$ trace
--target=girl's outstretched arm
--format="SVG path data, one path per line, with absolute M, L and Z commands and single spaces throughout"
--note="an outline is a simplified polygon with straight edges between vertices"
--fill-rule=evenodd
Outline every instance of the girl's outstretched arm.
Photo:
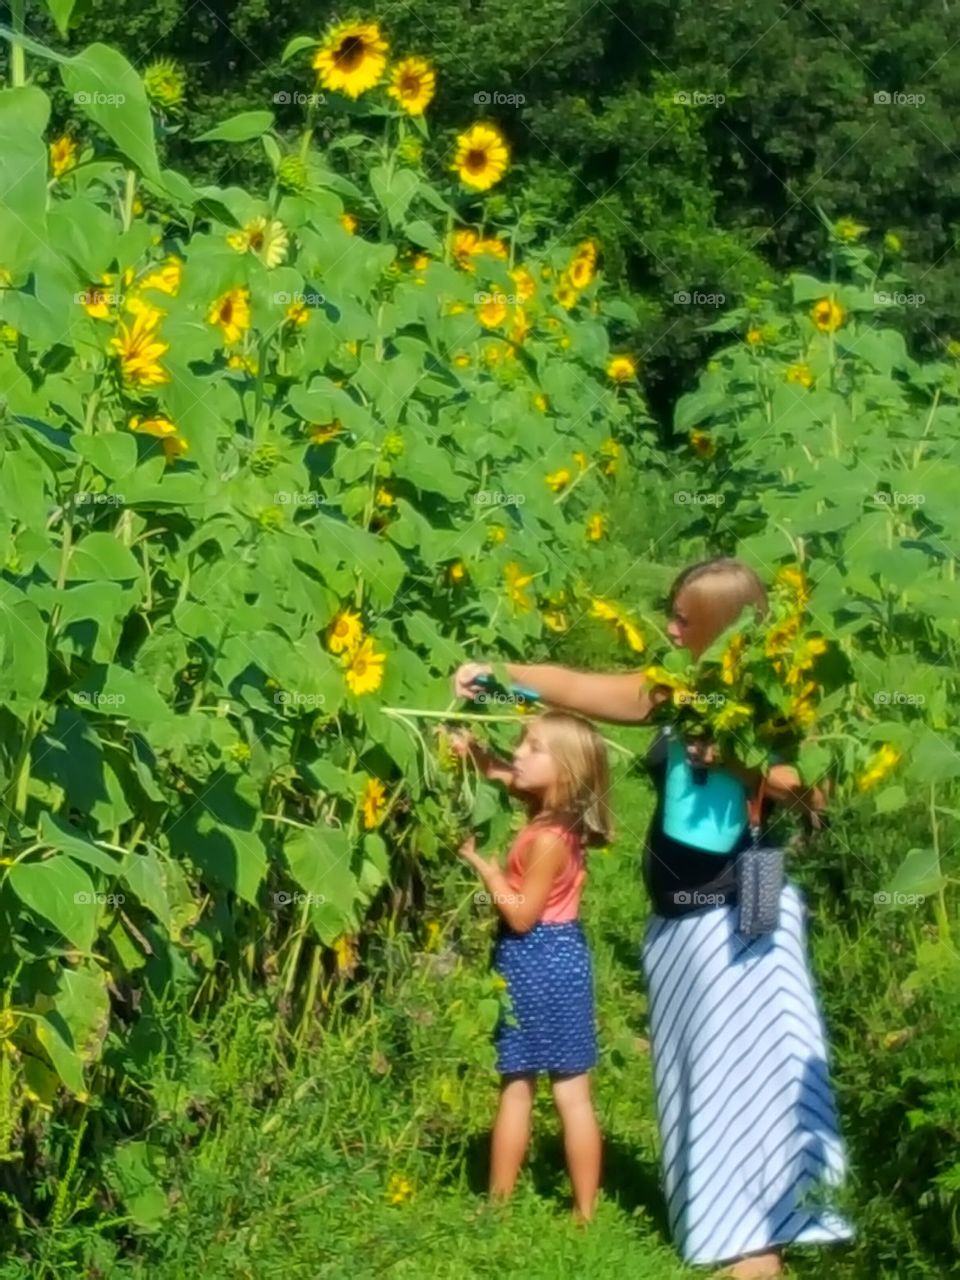
M 539 693 L 544 702 L 558 709 L 576 712 L 595 719 L 618 723 L 644 723 L 650 715 L 652 705 L 645 680 L 639 672 L 607 673 L 589 672 L 552 664 L 525 664 L 504 663 L 505 669 L 512 680 Z M 489 664 L 471 662 L 461 666 L 454 676 L 454 690 L 457 697 L 471 697 L 470 683 L 475 675 L 492 673 Z

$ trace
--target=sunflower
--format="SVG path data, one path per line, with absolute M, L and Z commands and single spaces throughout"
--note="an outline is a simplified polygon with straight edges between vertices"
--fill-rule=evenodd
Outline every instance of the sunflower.
M 221 327 L 226 344 L 237 342 L 250 327 L 251 319 L 249 290 L 243 285 L 232 289 L 219 297 L 210 307 L 207 318 L 209 324 Z
M 604 535 L 606 531 L 608 520 L 606 516 L 600 513 L 597 513 L 590 516 L 587 522 L 586 529 L 587 540 L 595 542 L 600 540 Z
M 589 239 L 580 243 L 574 253 L 574 260 L 585 260 L 593 264 L 596 262 L 597 254 L 597 246 L 593 241 Z
M 335 617 L 328 630 L 327 637 L 327 644 L 329 651 L 335 654 L 347 653 L 351 652 L 359 646 L 363 638 L 363 632 L 359 614 L 351 612 L 348 608 L 343 608 Z
M 289 245 L 288 232 L 281 222 L 261 216 L 256 217 L 246 224 L 242 230 L 226 235 L 227 243 L 239 253 L 252 252 L 269 268 L 277 267 L 286 256 Z
M 810 589 L 806 576 L 800 567 L 787 565 L 778 570 L 775 576 L 775 583 L 777 587 L 785 591 L 797 610 L 804 610 L 810 598 Z
M 755 346 L 760 345 L 764 339 L 760 328 L 753 327 L 747 331 L 746 338 L 748 345 Z
M 296 328 L 305 326 L 309 321 L 310 317 L 310 313 L 305 303 L 301 301 L 295 301 L 285 308 L 284 322 L 291 325 Z
M 346 680 L 349 688 L 356 696 L 376 691 L 382 682 L 385 654 L 374 651 L 372 637 L 366 636 L 358 647 L 349 653 L 346 663 Z
M 491 125 L 477 123 L 458 136 L 456 153 L 451 166 L 458 174 L 463 185 L 478 191 L 484 191 L 496 184 L 503 177 L 509 162 L 509 151 L 506 141 L 498 130 Z
M 169 348 L 169 343 L 162 342 L 156 332 L 161 316 L 160 312 L 145 308 L 133 318 L 132 324 L 120 323 L 117 336 L 111 339 L 110 345 L 119 357 L 122 377 L 127 384 L 143 387 L 157 386 L 170 381 L 170 374 L 158 364 L 160 358 Z
M 176 296 L 181 285 L 183 264 L 182 260 L 175 255 L 170 255 L 165 262 L 149 271 L 139 282 L 139 288 L 157 290 L 172 296 Z
M 707 460 L 711 459 L 716 453 L 716 447 L 709 433 L 699 429 L 694 429 L 689 436 L 690 447 L 699 458 Z
M 884 744 L 872 758 L 867 767 L 857 780 L 857 785 L 861 791 L 866 791 L 887 777 L 901 758 L 901 754 L 889 744 Z
M 507 315 L 507 308 L 506 303 L 502 301 L 498 295 L 493 295 L 478 307 L 477 313 L 482 325 L 487 328 L 496 328 L 502 325 Z
M 588 458 L 586 453 L 582 451 L 574 451 L 572 455 L 573 460 L 577 465 L 580 472 L 582 472 L 586 470 L 588 466 Z
M 572 474 L 569 468 L 564 467 L 545 476 L 545 483 L 556 493 L 566 488 L 571 482 L 573 478 Z
M 409 1199 L 413 1191 L 412 1185 L 408 1179 L 398 1174 L 393 1174 L 390 1178 L 386 1193 L 387 1200 L 392 1204 L 399 1204 Z
M 59 178 L 76 165 L 77 155 L 77 143 L 68 135 L 62 135 L 49 144 L 49 153 L 50 163 L 54 178 Z
M 394 495 L 386 488 L 382 486 L 376 489 L 375 500 L 378 505 L 384 507 L 394 506 L 396 501 Z
M 521 303 L 529 301 L 534 295 L 536 291 L 536 283 L 527 268 L 520 266 L 510 271 L 510 277 L 517 287 L 517 295 Z
M 869 228 L 849 218 L 842 218 L 834 226 L 834 231 L 839 239 L 847 243 L 855 243 Z
M 361 799 L 364 827 L 368 829 L 376 827 L 381 821 L 386 804 L 386 794 L 384 784 L 380 779 L 368 777 L 365 784 Z
M 566 274 L 572 286 L 578 290 L 583 290 L 592 282 L 595 273 L 594 262 L 586 257 L 574 258 L 567 269 Z
M 347 233 L 351 235 L 355 233 L 357 226 L 357 219 L 351 214 L 345 212 L 340 215 L 339 220 L 340 224 Z
M 526 590 L 534 575 L 523 573 L 519 565 L 512 561 L 505 566 L 504 572 L 507 583 L 508 595 L 515 608 L 526 613 L 533 605 Z
M 113 295 L 110 289 L 106 286 L 98 286 L 92 285 L 77 296 L 87 314 L 96 319 L 109 319 L 111 311 L 110 300 Z
M 805 389 L 810 387 L 814 384 L 814 379 L 807 365 L 801 363 L 788 366 L 785 376 L 788 383 L 802 385 Z
M 332 948 L 336 956 L 338 972 L 342 972 L 350 976 L 355 970 L 357 963 L 357 953 L 356 936 L 348 934 L 343 934 L 334 941 Z
M 129 427 L 131 431 L 151 436 L 161 440 L 167 462 L 172 461 L 177 457 L 187 451 L 188 447 L 186 440 L 178 434 L 177 429 L 171 420 L 163 415 L 141 420 L 137 415 L 129 420 Z
M 320 81 L 326 89 L 343 93 L 354 99 L 379 83 L 384 72 L 388 45 L 381 35 L 377 22 L 348 21 L 339 24 L 331 29 L 314 58 L 312 66 L 319 72 Z
M 150 64 L 143 73 L 143 83 L 148 99 L 160 107 L 174 113 L 182 106 L 186 82 L 186 76 L 182 66 L 169 59 L 161 59 Z
M 780 655 L 789 652 L 799 633 L 801 625 L 801 616 L 796 613 L 784 620 L 773 625 L 767 633 L 765 641 L 765 654 L 769 657 Z
M 631 357 L 624 355 L 619 355 L 611 358 L 606 369 L 607 376 L 617 383 L 623 383 L 636 377 L 636 365 Z
M 342 429 L 342 424 L 337 420 L 324 424 L 309 424 L 307 428 L 311 442 L 317 444 L 324 444 L 333 439 Z
M 464 581 L 467 575 L 466 568 L 462 561 L 458 561 L 449 566 L 448 574 L 450 581 L 454 584 L 458 584 Z
M 492 545 L 496 545 L 506 540 L 506 530 L 502 525 L 494 524 L 489 526 L 486 537 L 486 541 Z
M 671 693 L 674 706 L 680 705 L 683 701 L 693 697 L 695 691 L 679 676 L 675 675 L 662 666 L 650 665 L 642 673 L 644 681 L 649 688 L 667 688 Z
M 554 295 L 558 303 L 564 310 L 569 311 L 577 304 L 579 297 L 577 290 L 568 282 L 564 281 L 557 288 Z
M 798 683 L 802 675 L 813 666 L 816 658 L 827 652 L 828 646 L 826 641 L 823 637 L 813 636 L 804 641 L 795 655 L 791 664 L 784 678 L 784 683 L 789 687 Z
M 617 622 L 620 616 L 620 613 L 617 607 L 600 598 L 591 598 L 591 611 L 590 616 L 601 620 Z
M 515 344 L 522 344 L 530 332 L 530 324 L 526 312 L 523 307 L 517 306 L 514 310 L 512 323 L 508 331 L 508 339 Z
M 233 353 L 229 355 L 227 363 L 229 368 L 236 370 L 242 371 L 252 376 L 256 376 L 258 369 L 258 363 L 255 355 L 237 353 Z
M 599 448 L 599 454 L 605 460 L 602 469 L 603 475 L 612 476 L 618 468 L 622 453 L 622 446 L 611 437 L 604 441 Z
M 468 368 L 471 362 L 470 357 L 467 353 L 458 353 L 453 357 L 452 362 L 456 368 Z
M 739 665 L 746 643 L 746 637 L 741 634 L 733 637 L 723 652 L 721 659 L 721 680 L 728 685 L 734 685 L 739 671 Z
M 751 709 L 747 704 L 730 701 L 725 703 L 716 714 L 713 721 L 715 729 L 720 732 L 727 732 L 748 724 L 751 718 Z
M 566 614 L 561 609 L 549 609 L 543 611 L 542 616 L 545 625 L 555 632 L 562 633 L 568 629 L 568 622 Z
M 835 332 L 844 322 L 846 313 L 843 307 L 831 298 L 826 298 L 816 302 L 811 310 L 810 315 L 815 327 L 822 332 Z
M 416 116 L 421 115 L 434 96 L 436 85 L 436 75 L 430 64 L 420 57 L 410 57 L 397 64 L 393 71 L 388 94 L 395 99 L 408 114 Z
M 646 646 L 646 642 L 642 633 L 636 625 L 622 614 L 618 619 L 618 626 L 629 647 L 635 652 L 643 652 Z

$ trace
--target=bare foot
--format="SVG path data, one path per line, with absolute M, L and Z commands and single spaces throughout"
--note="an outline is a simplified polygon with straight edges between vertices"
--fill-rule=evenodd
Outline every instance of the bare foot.
M 715 1274 L 718 1280 L 767 1280 L 773 1280 L 783 1275 L 783 1265 L 780 1255 L 775 1252 L 768 1252 L 743 1259 Z

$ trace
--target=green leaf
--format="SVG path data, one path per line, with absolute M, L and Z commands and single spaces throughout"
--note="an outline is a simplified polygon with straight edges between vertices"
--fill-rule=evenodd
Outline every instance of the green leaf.
M 894 900 L 891 905 L 905 905 L 896 903 L 897 895 L 926 897 L 937 893 L 947 882 L 942 872 L 938 853 L 934 850 L 914 848 L 909 851 L 894 877 L 887 892 Z
M 119 482 L 136 468 L 138 455 L 136 440 L 130 432 L 113 432 L 92 436 L 78 435 L 73 437 L 74 448 L 98 470 L 109 479 Z
M 293 879 L 302 890 L 323 900 L 312 905 L 311 915 L 321 940 L 328 944 L 333 942 L 350 920 L 357 893 L 357 882 L 351 870 L 352 850 L 345 831 L 327 827 L 315 827 L 305 830 L 296 830 L 284 843 L 284 853 Z
M 75 545 L 69 561 L 67 577 L 68 581 L 91 580 L 125 581 L 139 578 L 143 568 L 130 550 L 111 534 L 104 532 L 91 532 L 84 537 Z
M 70 1043 L 69 1032 L 60 1015 L 54 1011 L 39 1016 L 35 1024 L 37 1036 L 43 1048 L 49 1057 L 57 1074 L 69 1090 L 75 1094 L 83 1094 L 85 1090 L 82 1061 Z
M 123 154 L 146 175 L 156 181 L 160 180 L 154 135 L 154 125 L 142 79 L 126 59 L 117 50 L 95 42 L 62 66 L 61 73 L 65 87 L 77 106 L 105 131 Z
M 13 587 L 0 585 L 0 702 L 11 707 L 15 714 L 21 715 L 41 698 L 46 682 L 47 674 L 47 624 L 36 606 Z
M 195 138 L 193 142 L 221 141 L 236 143 L 244 142 L 260 137 L 274 126 L 274 112 L 263 110 L 256 110 L 237 114 Z
M 46 95 L 35 85 L 0 91 L 0 243 L 6 268 L 18 274 L 30 264 L 35 250 L 40 247 L 46 237 L 47 152 L 43 137 L 49 120 L 50 104 Z
M 60 854 L 38 862 L 18 863 L 9 869 L 9 880 L 12 888 L 29 909 L 56 928 L 72 945 L 85 952 L 91 951 L 97 929 L 99 906 L 96 901 L 94 885 L 88 874 L 70 857 Z
M 41 815 L 38 830 L 39 839 L 52 848 L 69 855 L 78 861 L 95 867 L 111 877 L 119 875 L 124 867 L 122 861 L 102 850 L 81 834 L 45 810 Z
M 410 241 L 439 257 L 443 251 L 442 243 L 433 228 L 426 221 L 418 219 L 408 223 L 405 228 L 405 232 Z
M 66 36 L 76 9 L 84 10 L 86 6 L 82 0 L 78 4 L 77 0 L 46 0 L 47 5 L 53 17 L 60 35 Z M 77 17 L 81 16 L 78 12 Z
M 898 784 L 886 788 L 875 796 L 875 808 L 878 813 L 888 813 L 896 811 L 904 807 L 907 802 L 907 794 L 905 789 Z
M 124 879 L 130 890 L 140 901 L 168 930 L 171 923 L 171 904 L 164 864 L 153 849 L 132 853 L 127 864 Z
M 396 227 L 402 225 L 407 210 L 420 185 L 418 175 L 411 169 L 399 169 L 392 172 L 385 166 L 377 166 L 370 171 L 369 178 L 370 185 L 381 207 L 386 213 L 391 226 Z
M 315 47 L 319 42 L 314 38 L 309 36 L 296 36 L 291 39 L 284 48 L 280 58 L 281 64 L 286 63 L 289 59 L 302 50 Z

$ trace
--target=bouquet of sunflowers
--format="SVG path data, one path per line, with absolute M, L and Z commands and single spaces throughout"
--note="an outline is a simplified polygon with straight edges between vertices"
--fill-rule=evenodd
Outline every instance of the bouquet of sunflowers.
M 758 623 L 751 605 L 695 661 L 686 649 L 667 652 L 661 663 L 647 667 L 644 674 L 655 703 L 652 722 L 671 724 L 682 739 L 713 744 L 720 759 L 735 759 L 749 769 L 759 768 L 775 754 L 781 761 L 797 763 L 803 775 L 808 772 L 799 751 L 815 720 L 839 708 L 849 676 L 845 656 L 823 636 L 811 630 L 808 612 L 809 588 L 801 569 L 790 567 L 779 571 L 764 621 Z

